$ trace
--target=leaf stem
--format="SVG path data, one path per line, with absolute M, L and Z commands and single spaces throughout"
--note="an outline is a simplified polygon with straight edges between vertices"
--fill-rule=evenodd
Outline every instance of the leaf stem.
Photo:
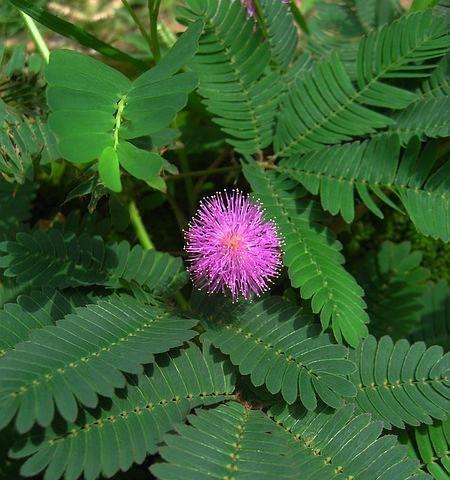
M 305 18 L 301 12 L 295 1 L 296 0 L 290 0 L 290 5 L 292 14 L 296 22 L 299 27 L 305 34 L 309 34 L 310 32 L 306 21 Z
M 37 49 L 42 57 L 46 63 L 49 63 L 50 52 L 48 47 L 37 26 L 33 19 L 21 10 L 19 10 L 20 15 L 21 15 L 28 30 L 35 44 Z
M 125 107 L 126 103 L 126 96 L 122 96 L 119 101 L 117 105 L 117 109 L 115 115 L 115 124 L 113 129 L 114 143 L 114 150 L 118 150 L 117 149 L 119 142 L 119 134 L 121 123 L 123 111 Z
M 155 248 L 149 234 L 146 229 L 144 225 L 139 211 L 134 200 L 129 203 L 129 208 L 130 220 L 132 224 L 138 239 L 143 248 L 147 250 L 150 250 Z
M 261 29 L 265 38 L 269 38 L 269 33 L 267 27 L 265 18 L 264 13 L 259 0 L 253 0 L 253 4 L 255 9 L 255 13 L 258 21 L 261 27 Z
M 160 48 L 157 29 L 158 21 L 158 17 L 161 1 L 162 0 L 148 0 L 148 9 L 150 24 L 150 36 L 151 42 L 150 46 L 155 62 L 158 63 L 161 57 Z
M 121 0 L 123 5 L 129 13 L 135 23 L 139 29 L 142 35 L 151 49 L 152 47 L 152 43 L 151 38 L 144 25 L 143 24 L 139 19 L 135 11 L 134 10 L 130 5 L 127 0 Z

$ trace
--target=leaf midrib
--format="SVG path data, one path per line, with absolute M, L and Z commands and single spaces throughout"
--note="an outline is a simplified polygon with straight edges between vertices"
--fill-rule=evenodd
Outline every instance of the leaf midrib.
M 407 185 L 399 184 L 401 185 L 395 183 L 395 178 L 393 183 L 377 182 L 370 183 L 369 181 L 362 179 L 351 179 L 341 176 L 340 177 L 320 172 L 313 172 L 306 170 L 292 168 L 280 166 L 278 166 L 277 170 L 283 173 L 290 174 L 290 173 L 294 174 L 302 173 L 308 176 L 313 176 L 321 179 L 324 178 L 338 182 L 345 181 L 352 185 L 376 186 L 377 187 L 392 189 L 394 187 L 405 192 L 413 192 L 417 194 L 425 194 L 429 196 L 434 196 L 443 198 L 445 200 L 450 199 L 450 192 L 442 192 L 438 190 L 432 191 L 426 190 L 423 188 L 411 187 Z
M 245 103 L 251 115 L 251 121 L 253 128 L 253 130 L 256 136 L 255 140 L 259 149 L 262 143 L 262 139 L 260 135 L 258 124 L 258 116 L 251 100 L 250 91 L 246 87 L 242 79 L 243 74 L 239 68 L 234 56 L 230 52 L 223 39 L 221 38 L 220 31 L 213 22 L 214 17 L 212 18 L 207 18 L 207 22 L 211 30 L 213 30 L 217 40 L 222 47 L 234 71 L 235 81 L 240 84 L 243 95 L 242 96 Z
M 377 82 L 394 67 L 403 65 L 405 59 L 432 38 L 427 36 L 423 40 L 423 42 L 407 52 L 397 61 L 385 67 L 385 69 L 373 77 L 362 89 L 358 91 L 336 110 L 331 112 L 330 115 L 324 117 L 321 122 L 315 124 L 299 137 L 295 139 L 293 139 L 278 152 L 275 156 L 284 156 L 291 148 L 295 144 L 300 142 L 319 129 L 325 124 L 335 117 L 339 115 L 342 111 L 346 110 L 349 105 L 357 101 L 373 84 Z
M 311 377 L 320 378 L 320 375 L 315 372 L 292 355 L 287 355 L 282 349 L 275 350 L 276 345 L 271 344 L 264 340 L 259 337 L 257 337 L 254 341 L 259 344 L 264 346 L 267 351 L 272 351 L 275 359 L 278 357 L 283 356 L 287 364 L 295 363 L 299 369 L 304 368 Z M 245 330 L 239 325 L 234 325 L 228 324 L 225 328 L 228 330 L 234 330 L 238 334 L 247 338 L 251 338 L 255 337 L 255 334 L 249 331 Z M 220 349 L 219 343 L 216 344 Z M 306 353 L 308 353 L 313 350 L 311 350 Z
M 136 336 L 140 330 L 149 328 L 159 321 L 171 315 L 167 311 L 159 314 L 152 320 L 140 325 L 126 335 L 118 338 L 115 342 L 110 342 L 108 348 L 104 347 L 99 348 L 95 351 L 90 353 L 75 361 L 66 362 L 62 367 L 53 368 L 32 378 L 30 383 L 21 386 L 19 391 L 14 391 L 9 393 L 8 396 L 16 398 L 28 392 L 31 388 L 38 387 L 42 384 L 49 383 L 57 374 L 64 377 L 64 373 L 70 368 L 74 369 L 80 365 L 81 363 L 86 364 L 93 358 L 101 357 L 101 353 L 104 351 L 110 351 L 111 348 L 117 346 L 117 344 L 123 343 Z M 12 368 L 13 371 L 21 371 L 16 368 Z M 52 348 L 46 345 L 46 348 L 52 349 Z M 120 371 L 120 368 L 115 369 Z M 40 365 L 44 367 L 46 365 Z M 42 355 L 37 356 L 42 357 Z
M 236 399 L 236 395 L 225 392 L 221 393 L 214 392 L 210 394 L 205 394 L 201 393 L 194 395 L 189 394 L 182 397 L 177 396 L 170 399 L 162 399 L 156 402 L 149 402 L 142 406 L 136 406 L 129 410 L 125 410 L 116 415 L 111 415 L 107 417 L 98 419 L 73 429 L 55 438 L 50 438 L 47 442 L 50 446 L 69 437 L 74 437 L 83 431 L 88 431 L 92 428 L 102 429 L 105 424 L 117 422 L 118 418 L 120 420 L 126 421 L 128 416 L 134 414 L 139 415 L 140 410 L 146 409 L 151 411 L 160 406 L 163 407 L 170 404 L 177 404 L 184 400 L 189 401 L 208 398 L 219 398 L 226 397 L 226 400 L 231 400 Z

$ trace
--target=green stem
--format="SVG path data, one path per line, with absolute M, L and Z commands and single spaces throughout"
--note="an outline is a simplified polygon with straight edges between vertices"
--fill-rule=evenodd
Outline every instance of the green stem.
M 161 0 L 148 0 L 148 8 L 150 23 L 150 32 L 151 44 L 150 46 L 155 62 L 158 63 L 161 57 L 157 26 L 158 24 L 158 17 L 160 6 Z
M 115 116 L 115 124 L 113 129 L 114 147 L 115 151 L 117 149 L 119 142 L 119 132 L 120 130 L 123 111 L 125 107 L 126 103 L 126 96 L 122 96 L 119 101 L 117 105 L 117 108 Z
M 295 1 L 296 0 L 290 0 L 290 3 L 291 11 L 296 22 L 299 27 L 305 34 L 309 34 L 310 32 L 306 21 L 305 18 L 301 12 Z
M 21 10 L 19 10 L 20 14 L 21 15 L 28 30 L 35 44 L 37 49 L 42 57 L 46 63 L 49 63 L 50 52 L 48 47 L 37 26 L 33 19 Z
M 151 239 L 143 223 L 138 209 L 136 205 L 135 201 L 131 201 L 129 205 L 129 209 L 130 219 L 138 239 L 144 249 L 150 250 L 155 248 Z
M 139 29 L 142 35 L 151 49 L 152 48 L 152 44 L 151 37 L 142 23 L 139 19 L 136 13 L 132 7 L 130 5 L 127 0 L 121 0 L 123 5 L 127 10 L 135 23 Z
M 178 180 L 183 179 L 187 177 L 197 177 L 207 175 L 207 176 L 215 174 L 223 173 L 236 170 L 240 170 L 241 166 L 237 165 L 233 165 L 235 166 L 222 167 L 210 169 L 191 171 L 174 175 L 167 176 L 165 179 L 168 180 Z
M 265 38 L 269 38 L 269 34 L 266 23 L 264 13 L 259 0 L 253 0 L 253 3 L 255 10 L 256 17 L 260 25 Z

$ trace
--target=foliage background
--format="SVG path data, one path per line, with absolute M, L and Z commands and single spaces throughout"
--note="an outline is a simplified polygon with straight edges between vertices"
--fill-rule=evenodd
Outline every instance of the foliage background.
M 151 190 L 146 183 L 124 176 L 122 192 L 110 195 L 98 181 L 95 170 L 58 159 L 54 138 L 46 128 L 47 107 L 44 89 L 43 65 L 15 8 L 6 1 L 0 7 L 0 47 L 6 47 L 0 75 L 0 96 L 21 118 L 8 120 L 9 135 L 26 129 L 21 122 L 30 119 L 34 129 L 30 141 L 20 149 L 20 159 L 8 165 L 7 178 L 27 182 L 17 191 L 2 183 L 0 187 L 3 214 L 0 223 L 0 240 L 13 240 L 17 231 L 54 230 L 64 235 L 100 235 L 114 250 L 121 241 L 146 246 L 149 240 L 158 252 L 166 252 L 178 259 L 183 257 L 183 241 L 181 230 L 195 211 L 201 196 L 234 185 L 249 191 L 249 183 L 259 197 L 265 197 L 266 191 L 258 191 L 254 177 L 242 174 L 239 154 L 226 141 L 226 136 L 212 119 L 221 115 L 210 105 L 206 108 L 198 91 L 190 93 L 187 106 L 170 125 L 181 133 L 177 139 L 164 142 L 164 158 L 177 168 L 167 167 L 164 177 L 166 185 L 155 179 Z M 356 209 L 356 221 L 347 224 L 340 216 L 327 215 L 323 221 L 342 243 L 346 269 L 365 290 L 368 314 L 371 320 L 369 331 L 378 338 L 388 333 L 394 341 L 403 338 L 418 339 L 425 338 L 421 331 L 435 318 L 444 325 L 443 332 L 434 335 L 432 344 L 441 344 L 448 351 L 448 283 L 450 276 L 450 248 L 448 242 L 422 234 L 404 213 L 399 212 L 380 200 L 377 204 L 384 218 L 377 218 L 361 202 Z M 34 2 L 85 29 L 94 35 L 145 62 L 151 62 L 152 53 L 120 1 Z M 333 11 L 350 2 L 303 2 L 312 38 L 307 44 L 304 31 L 300 35 L 300 41 L 317 60 L 330 47 L 339 52 L 344 64 L 354 79 L 355 46 L 371 26 L 352 16 L 341 18 L 345 9 Z M 394 425 L 393 432 L 400 434 L 400 440 L 409 445 L 411 456 L 419 458 L 424 469 L 439 479 L 445 477 L 448 466 L 448 422 L 441 424 L 435 420 L 434 426 L 409 427 L 401 431 L 401 425 Z M 176 260 L 164 258 L 172 267 L 164 267 L 168 283 L 161 282 L 157 296 L 166 290 L 165 304 L 185 312 L 191 289 Z M 100 278 L 96 267 L 89 270 L 96 278 L 82 280 L 79 285 L 68 282 L 67 287 L 91 286 L 80 290 L 83 295 L 103 295 L 107 289 L 134 283 L 137 273 L 131 271 L 121 276 L 108 272 L 108 279 Z M 137 76 L 137 66 L 127 62 L 104 57 L 42 27 L 45 39 L 51 50 L 70 47 L 88 53 L 132 78 Z M 185 28 L 175 20 L 175 1 L 162 1 L 160 38 L 164 52 Z M 0 439 L 0 471 L 4 478 L 17 478 L 20 463 L 7 457 L 7 451 L 15 434 L 11 426 L 2 431 Z M 30 294 L 30 287 L 17 285 L 5 274 L 0 291 L 3 323 L 9 314 L 7 305 L 14 304 L 19 293 Z M 285 272 L 271 293 L 309 311 L 309 303 L 302 300 Z M 124 474 L 115 474 L 113 478 L 151 478 L 148 468 L 156 459 L 150 454 L 143 464 Z M 429 135 L 439 152 L 438 164 L 442 165 L 448 158 L 449 144 L 448 135 Z M 132 293 L 140 299 L 155 294 L 157 280 L 149 278 L 143 288 L 136 288 Z M 399 78 L 392 81 L 399 87 L 415 91 L 420 86 L 420 80 Z M 243 384 L 240 389 L 251 399 L 253 394 L 262 403 L 268 392 Z M 77 305 L 86 305 L 86 301 L 75 296 L 68 298 L 67 314 Z M 146 1 L 129 2 L 144 18 Z M 44 280 L 36 273 L 33 288 Z M 379 12 L 388 11 L 386 2 L 367 2 L 385 5 Z M 378 18 L 374 27 L 391 20 Z M 222 391 L 224 398 L 232 396 L 229 388 Z M 13 189 L 15 202 L 6 203 Z M 283 418 L 283 412 L 273 412 L 272 417 Z M 151 238 L 142 232 L 142 224 L 146 226 Z M 58 282 L 64 281 L 66 272 L 62 270 Z M 402 8 L 410 8 L 410 2 L 402 2 Z M 17 259 L 27 253 L 16 252 Z M 137 204 L 142 223 L 135 211 Z M 445 1 L 438 8 L 448 8 Z

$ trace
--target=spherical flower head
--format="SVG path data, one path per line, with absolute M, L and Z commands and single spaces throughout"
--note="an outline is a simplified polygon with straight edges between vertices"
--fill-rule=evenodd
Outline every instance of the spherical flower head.
M 239 191 L 235 190 L 231 192 L 219 193 L 203 200 L 185 235 L 188 258 L 188 267 L 194 282 L 199 289 L 205 289 L 210 293 L 221 292 L 232 297 L 234 302 L 240 297 L 250 300 L 267 290 L 269 283 L 278 276 L 282 265 L 281 256 L 281 246 L 282 242 L 273 221 L 265 221 L 262 206 Z

